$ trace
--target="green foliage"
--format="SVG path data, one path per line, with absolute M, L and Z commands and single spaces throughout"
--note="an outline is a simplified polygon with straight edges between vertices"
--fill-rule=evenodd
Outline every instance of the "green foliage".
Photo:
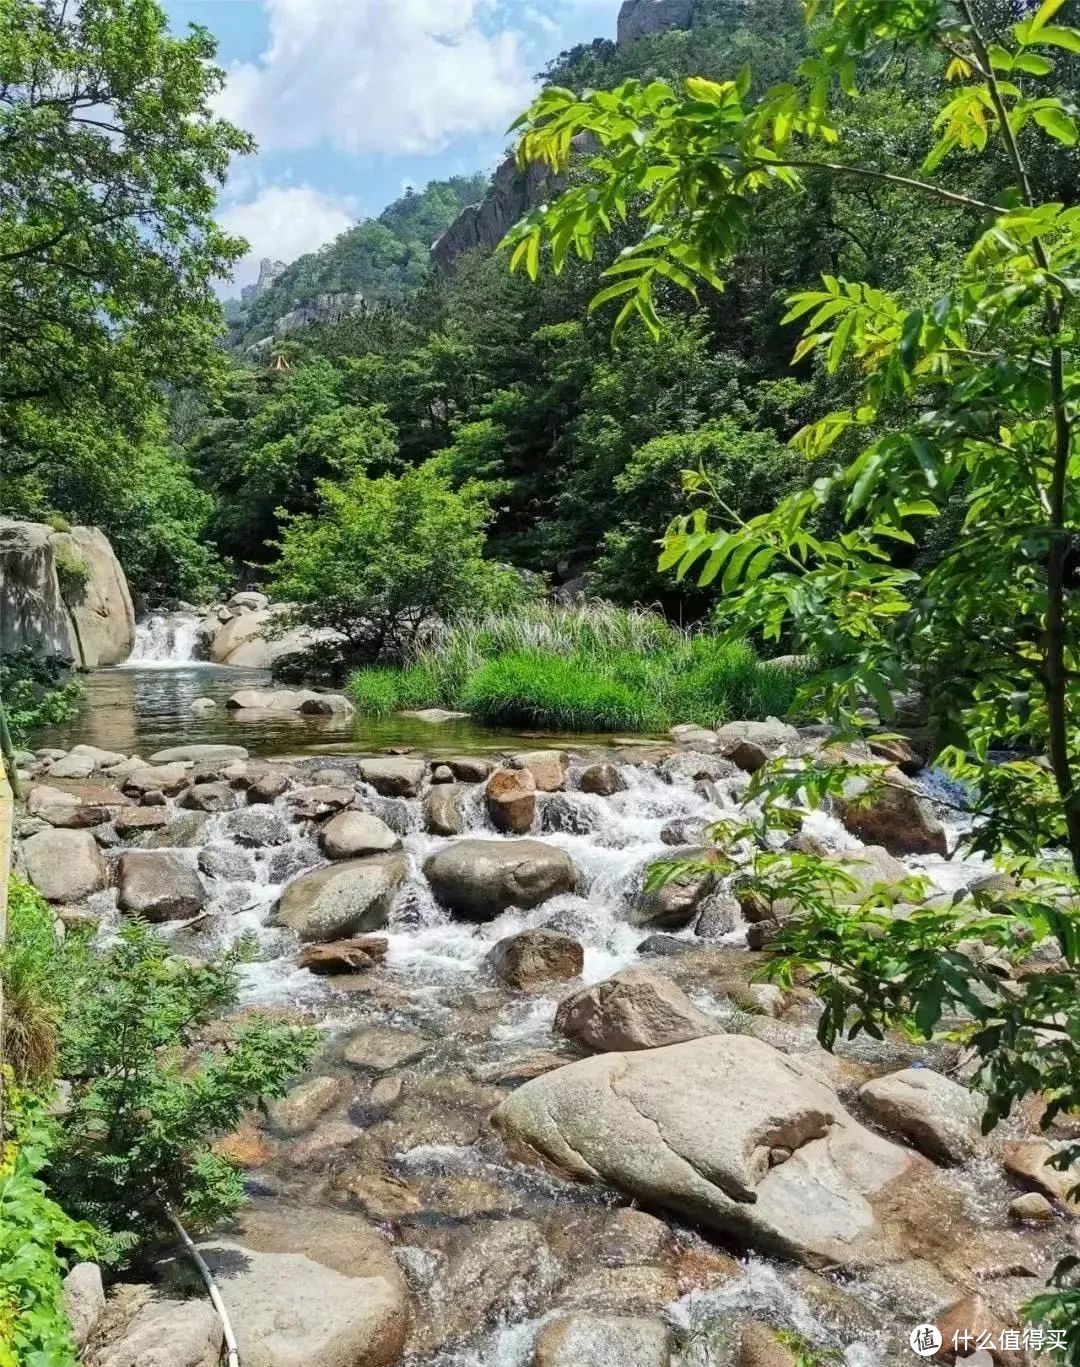
M 76 1367 L 77 1352 L 65 1311 L 62 1281 L 67 1257 L 90 1259 L 100 1254 L 102 1244 L 91 1226 L 71 1219 L 53 1200 L 38 1174 L 47 1165 L 52 1134 L 40 1102 L 16 1088 L 7 1067 L 0 1071 L 0 1325 L 0 1367 Z
M 15 436 L 24 421 L 21 406 L 61 414 L 69 403 L 98 402 L 120 428 L 153 401 L 157 384 L 198 377 L 209 364 L 221 316 L 212 285 L 243 252 L 244 243 L 221 232 L 212 218 L 216 186 L 224 181 L 232 156 L 252 150 L 250 138 L 210 112 L 224 75 L 213 63 L 214 45 L 206 29 L 193 27 L 182 39 L 170 36 L 165 12 L 152 0 L 91 0 L 74 7 L 57 0 L 4 0 L 0 7 L 0 85 L 9 93 L 0 112 L 0 178 L 5 188 L 5 208 L 0 227 L 0 315 L 4 321 L 2 434 L 16 458 Z
M 483 559 L 484 530 L 492 514 L 482 489 L 474 485 L 455 491 L 435 467 L 429 465 L 375 478 L 359 472 L 339 485 L 324 480 L 319 486 L 320 513 L 286 516 L 280 559 L 273 572 L 272 588 L 280 597 L 297 604 L 295 618 L 313 628 L 334 631 L 342 636 L 344 657 L 356 661 L 400 658 L 430 622 L 470 607 L 509 605 L 524 593 L 513 571 Z
M 650 704 L 644 691 L 601 668 L 596 660 L 556 656 L 538 652 L 517 652 L 497 657 L 485 665 L 467 682 L 461 705 L 495 725 L 565 731 L 647 731 L 660 724 L 659 710 Z
M 236 1003 L 238 951 L 197 967 L 175 957 L 154 930 L 135 921 L 100 955 L 84 955 L 73 978 L 61 1027 L 59 1069 L 73 1089 L 49 1167 L 50 1185 L 63 1207 L 109 1234 L 117 1261 L 152 1252 L 170 1233 L 165 1211 L 173 1207 L 189 1228 L 205 1230 L 234 1211 L 245 1201 L 242 1180 L 227 1159 L 213 1151 L 212 1141 L 237 1126 L 244 1112 L 263 1099 L 280 1096 L 305 1063 L 315 1043 L 315 1032 L 260 1018 L 236 1026 L 228 1043 L 218 1046 L 200 1045 L 199 1030 Z
M 232 372 L 189 447 L 189 456 L 201 479 L 214 491 L 216 505 L 211 524 L 212 535 L 226 554 L 248 564 L 264 560 L 281 528 L 280 510 L 293 514 L 313 512 L 318 505 L 318 481 L 358 473 L 381 474 L 397 465 L 394 430 L 378 404 L 359 405 L 348 402 L 346 376 L 327 361 L 317 358 L 286 371 L 259 375 L 243 369 Z
M 59 543 L 54 550 L 54 563 L 61 595 L 65 603 L 71 605 L 79 602 L 82 598 L 91 576 L 90 568 L 72 547 Z
M 56 970 L 59 957 L 53 913 L 41 896 L 24 880 L 12 874 L 8 894 L 8 936 L 0 951 L 0 978 L 4 1007 L 0 1053 L 18 1086 L 47 1084 L 54 1075 L 58 1032 L 65 983 Z
M 348 689 L 362 714 L 380 716 L 405 708 L 436 705 L 465 709 L 492 725 L 562 731 L 649 731 L 689 720 L 708 726 L 739 718 L 784 715 L 790 708 L 805 674 L 759 661 L 750 647 L 704 635 L 690 637 L 674 628 L 658 614 L 593 602 L 562 606 L 536 602 L 508 613 L 463 618 L 440 627 L 408 657 L 414 662 L 404 669 L 368 668 L 353 673 Z
M 73 662 L 58 656 L 38 655 L 31 646 L 23 646 L 19 650 L 0 654 L 0 694 L 14 745 L 25 744 L 37 728 L 66 721 L 75 716 L 82 691 L 78 682 L 67 677 Z

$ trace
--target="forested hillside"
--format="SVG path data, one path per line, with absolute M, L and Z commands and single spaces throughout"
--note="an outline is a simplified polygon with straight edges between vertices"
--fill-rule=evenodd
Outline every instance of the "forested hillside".
M 487 177 L 478 174 L 431 182 L 420 192 L 409 191 L 375 217 L 362 221 L 319 250 L 290 262 L 269 288 L 232 314 L 230 345 L 241 349 L 272 334 L 275 322 L 299 304 L 307 303 L 324 293 L 360 294 L 369 306 L 399 301 L 422 284 L 429 270 L 430 247 L 463 207 L 482 198 Z

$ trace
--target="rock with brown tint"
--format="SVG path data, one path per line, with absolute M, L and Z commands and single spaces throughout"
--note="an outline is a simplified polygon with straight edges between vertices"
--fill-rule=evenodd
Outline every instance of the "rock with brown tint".
M 511 986 L 524 991 L 556 982 L 569 980 L 581 975 L 584 963 L 584 948 L 572 937 L 553 930 L 537 929 L 524 931 L 499 941 L 486 956 L 499 978 Z
M 341 940 L 322 945 L 312 945 L 301 951 L 297 961 L 299 967 L 321 975 L 345 974 L 362 971 L 385 958 L 388 948 L 387 938 L 378 936 L 362 936 L 349 939 Z
M 487 809 L 493 823 L 498 830 L 511 834 L 525 834 L 531 829 L 535 816 L 537 787 L 531 771 L 525 769 L 499 769 L 487 781 L 486 796 Z

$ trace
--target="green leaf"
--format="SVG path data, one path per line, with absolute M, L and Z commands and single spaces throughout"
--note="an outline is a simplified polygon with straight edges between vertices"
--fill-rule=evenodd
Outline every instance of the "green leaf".
M 1066 0 L 1044 0 L 1030 20 L 1030 31 L 1033 35 L 1038 34 L 1063 6 Z
M 590 314 L 610 300 L 636 291 L 638 287 L 638 279 L 634 279 L 617 281 L 601 290 L 593 296 L 588 305 L 588 310 Z
M 1074 53 L 1080 54 L 1080 30 L 1056 26 L 1044 28 L 1038 35 L 1038 42 L 1043 43 L 1048 43 Z
M 1009 71 L 1013 69 L 1015 58 L 1010 52 L 999 44 L 994 43 L 989 45 L 988 49 L 991 65 L 995 70 Z
M 1034 52 L 1024 51 L 1016 55 L 1013 65 L 1014 69 L 1037 76 L 1043 76 L 1051 74 L 1054 69 L 1054 64 L 1047 58 Z
M 1061 108 L 1038 108 L 1033 115 L 1034 121 L 1048 134 L 1065 145 L 1070 147 L 1076 145 L 1079 136 L 1076 121 Z M 1076 50 L 1080 53 L 1080 45 Z

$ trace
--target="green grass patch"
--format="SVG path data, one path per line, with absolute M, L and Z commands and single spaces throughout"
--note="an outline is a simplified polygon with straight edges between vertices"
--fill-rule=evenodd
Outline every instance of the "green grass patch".
M 361 714 L 378 717 L 406 709 L 433 706 L 459 708 L 492 725 L 514 728 L 596 732 L 661 730 L 680 721 L 715 727 L 731 720 L 787 715 L 806 674 L 760 661 L 749 644 L 682 632 L 656 614 L 592 603 L 583 605 L 532 604 L 509 614 L 471 618 L 439 627 L 416 652 L 406 668 L 362 668 L 351 677 L 348 689 Z

